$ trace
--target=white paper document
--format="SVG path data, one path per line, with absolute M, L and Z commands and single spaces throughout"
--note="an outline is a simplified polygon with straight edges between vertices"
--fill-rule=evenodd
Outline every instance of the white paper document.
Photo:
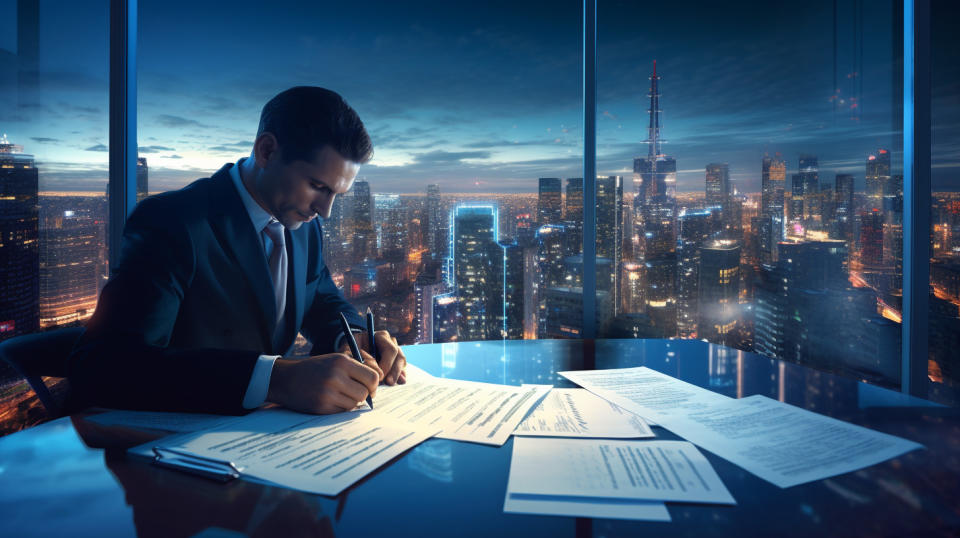
M 570 439 L 515 437 L 507 492 L 512 494 L 640 500 L 737 504 L 707 460 L 692 444 L 682 441 L 658 441 Z
M 412 447 L 433 436 L 437 429 L 417 428 L 381 421 L 369 411 L 322 416 L 306 415 L 284 410 L 267 409 L 259 411 L 209 430 L 167 438 L 132 449 L 137 454 L 150 455 L 154 446 L 167 450 L 234 464 L 243 476 L 262 480 L 306 492 L 327 495 L 336 495 L 366 475 Z
M 780 487 L 784 488 L 849 472 L 884 461 L 923 446 L 914 442 L 844 422 L 758 395 L 719 403 L 710 408 L 692 412 L 682 417 L 671 417 L 669 430 Z
M 374 402 L 374 410 L 371 414 L 391 423 L 408 427 L 440 430 L 436 437 L 499 446 L 503 445 L 526 415 L 552 387 L 543 385 L 510 386 L 414 375 L 405 385 L 379 386 Z
M 669 428 L 669 416 L 674 415 L 682 415 L 693 411 L 710 408 L 719 403 L 731 401 L 731 398 L 685 382 L 646 367 L 635 367 L 619 369 L 559 372 L 560 374 L 572 382 L 617 405 L 648 420 Z
M 115 410 L 84 417 L 85 420 L 108 426 L 117 426 L 173 432 L 191 432 L 209 428 L 230 420 L 234 420 L 238 417 L 206 414 L 140 411 Z
M 655 436 L 643 419 L 583 389 L 560 389 L 554 388 L 516 428 L 513 435 L 569 437 L 606 438 L 646 438 Z
M 503 511 L 511 513 L 614 519 L 669 522 L 671 518 L 665 504 L 661 502 L 643 501 L 623 499 L 577 498 L 550 496 L 538 496 L 507 493 Z

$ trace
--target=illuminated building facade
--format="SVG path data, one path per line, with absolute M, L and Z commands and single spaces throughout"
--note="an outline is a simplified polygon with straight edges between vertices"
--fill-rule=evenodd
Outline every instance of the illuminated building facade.
M 457 330 L 458 340 L 475 340 L 498 339 L 503 337 L 503 291 L 504 281 L 503 250 L 497 242 L 498 232 L 498 214 L 496 208 L 490 205 L 460 205 L 454 208 L 452 216 L 452 247 L 451 255 L 453 271 L 453 287 L 459 304 Z
M 738 301 L 740 286 L 740 266 L 741 246 L 731 240 L 713 242 L 701 247 L 700 254 L 697 326 L 697 337 L 714 343 L 724 345 L 732 345 L 741 316 Z
M 561 182 L 560 178 L 539 178 L 537 212 L 539 225 L 554 224 L 559 224 L 562 220 L 562 199 Z
M 890 153 L 885 149 L 880 149 L 876 155 L 871 155 L 867 157 L 865 176 L 866 184 L 867 206 L 867 210 L 881 210 L 883 206 L 884 191 L 885 187 L 890 181 Z
M 697 337 L 698 315 L 700 253 L 701 249 L 711 237 L 714 217 L 711 210 L 681 212 L 679 219 L 679 233 L 677 243 L 677 332 L 681 338 Z
M 53 226 L 47 226 L 40 231 L 41 254 L 39 268 L 40 289 L 39 310 L 39 322 L 42 329 L 75 324 L 91 317 L 97 304 L 98 290 L 99 249 L 102 242 L 101 236 L 103 223 L 88 216 L 79 216 L 73 211 L 65 211 L 55 222 Z
M 354 261 L 360 262 L 374 258 L 376 253 L 375 244 L 375 234 L 373 216 L 373 201 L 368 181 L 358 180 L 353 184 L 353 235 Z
M 35 332 L 39 326 L 38 310 L 39 304 L 39 237 L 38 172 L 32 155 L 23 153 L 23 147 L 9 143 L 4 135 L 0 140 L 0 340 L 23 334 Z

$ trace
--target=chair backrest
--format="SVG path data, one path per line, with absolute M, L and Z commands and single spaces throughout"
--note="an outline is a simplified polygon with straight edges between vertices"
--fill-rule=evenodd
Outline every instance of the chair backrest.
M 20 336 L 4 341 L 0 345 L 0 360 L 6 361 L 27 381 L 51 416 L 61 416 L 64 412 L 62 402 L 58 402 L 43 381 L 43 377 L 67 377 L 67 360 L 75 344 L 84 331 L 83 327 L 68 328 Z

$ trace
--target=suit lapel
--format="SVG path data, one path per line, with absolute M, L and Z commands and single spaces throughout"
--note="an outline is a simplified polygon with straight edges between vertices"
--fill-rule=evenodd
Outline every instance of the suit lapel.
M 231 164 L 224 167 L 211 177 L 215 186 L 211 200 L 213 208 L 211 222 L 220 243 L 245 277 L 256 299 L 263 341 L 267 344 L 272 343 L 276 314 L 276 308 L 270 273 L 260 242 L 241 199 L 234 186 L 229 173 Z

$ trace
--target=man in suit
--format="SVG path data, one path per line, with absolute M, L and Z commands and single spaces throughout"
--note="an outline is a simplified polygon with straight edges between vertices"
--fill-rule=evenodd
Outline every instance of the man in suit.
M 123 408 L 240 414 L 270 401 L 301 412 L 330 413 L 351 409 L 375 392 L 379 383 L 404 383 L 405 358 L 393 338 L 385 331 L 377 331 L 374 342 L 366 341 L 364 321 L 336 288 L 322 258 L 321 218 L 328 218 L 334 199 L 350 190 L 359 168 L 372 156 L 372 143 L 357 113 L 335 92 L 318 87 L 295 87 L 278 94 L 264 106 L 251 155 L 179 190 L 156 195 L 141 202 L 126 222 L 119 261 L 101 294 L 97 309 L 69 360 L 69 377 L 74 393 L 82 404 Z M 340 312 L 346 315 L 363 351 L 364 365 L 349 356 L 339 322 Z M 299 331 L 312 342 L 312 357 L 300 360 L 285 359 Z M 377 346 L 379 362 L 367 353 Z

